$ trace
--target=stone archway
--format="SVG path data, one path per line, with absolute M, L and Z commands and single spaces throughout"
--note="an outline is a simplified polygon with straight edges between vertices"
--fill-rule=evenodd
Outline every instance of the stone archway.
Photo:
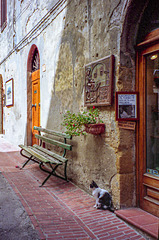
M 135 90 L 135 49 L 140 22 L 145 9 L 146 8 L 149 1 L 149 0 L 144 1 L 132 0 L 129 5 L 125 16 L 123 26 L 120 42 L 120 58 L 119 75 L 119 79 L 117 85 L 119 90 L 128 91 L 133 90 L 131 89 Z M 124 74 L 128 78 L 123 78 Z M 129 75 L 126 73 L 130 73 Z
M 120 64 L 118 68 L 118 74 L 119 72 L 117 83 L 116 82 L 117 91 L 135 91 L 136 75 L 135 77 L 136 72 L 135 67 L 136 69 L 135 62 L 135 46 L 136 44 L 138 31 L 141 19 L 145 9 L 149 1 L 149 0 L 144 1 L 130 0 L 127 8 L 126 13 L 123 17 L 123 25 L 120 42 L 120 47 L 119 60 Z M 136 196 L 137 192 L 136 187 L 136 174 L 135 170 L 136 166 L 136 152 L 135 148 L 136 144 L 136 131 L 130 131 L 119 128 L 120 142 L 118 148 L 119 149 L 117 155 L 118 173 L 117 177 L 120 188 L 120 195 L 118 200 L 120 203 L 120 207 L 127 207 L 136 206 Z
M 34 44 L 33 44 L 30 49 L 28 57 L 27 66 L 27 145 L 31 145 L 32 143 L 32 77 L 31 79 L 32 73 L 33 71 L 40 68 L 40 63 L 39 52 L 37 46 Z M 35 62 L 35 58 L 37 58 L 36 56 L 38 56 L 38 58 L 36 64 Z

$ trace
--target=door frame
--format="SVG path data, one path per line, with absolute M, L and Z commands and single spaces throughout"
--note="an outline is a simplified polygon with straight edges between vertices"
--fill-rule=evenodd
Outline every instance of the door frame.
M 37 46 L 34 44 L 33 44 L 30 49 L 29 51 L 27 63 L 27 124 L 26 133 L 25 144 L 30 145 L 32 144 L 32 81 L 33 63 L 34 55 L 35 51 L 38 51 L 38 55 L 39 53 Z M 37 69 L 40 69 L 40 54 L 39 57 L 39 68 Z
M 146 160 L 145 162 L 146 156 L 146 112 L 146 95 L 145 72 L 145 56 L 159 50 L 159 29 L 157 29 L 147 35 L 145 41 L 139 44 L 138 44 L 137 48 L 136 67 L 136 89 L 139 93 L 139 108 L 140 116 L 139 121 L 137 126 L 136 147 L 136 158 L 137 162 L 136 166 L 137 176 L 137 205 L 143 209 L 155 215 L 159 216 L 159 212 L 158 209 L 153 203 L 147 202 L 144 198 L 146 195 L 146 186 L 148 186 L 149 185 L 157 188 L 157 182 L 159 182 L 159 178 L 154 176 L 148 175 L 146 172 Z

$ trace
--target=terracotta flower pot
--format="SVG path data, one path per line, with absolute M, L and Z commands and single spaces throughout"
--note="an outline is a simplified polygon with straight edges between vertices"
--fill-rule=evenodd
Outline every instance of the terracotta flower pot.
M 104 123 L 101 123 L 97 124 L 85 124 L 85 131 L 88 133 L 92 134 L 97 135 L 101 134 L 105 132 L 105 124 Z

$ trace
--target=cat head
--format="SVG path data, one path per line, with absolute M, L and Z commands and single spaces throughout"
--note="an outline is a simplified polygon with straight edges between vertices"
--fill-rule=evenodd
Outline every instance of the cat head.
M 98 186 L 92 179 L 92 183 L 90 184 L 90 188 L 93 189 L 94 188 L 98 188 Z

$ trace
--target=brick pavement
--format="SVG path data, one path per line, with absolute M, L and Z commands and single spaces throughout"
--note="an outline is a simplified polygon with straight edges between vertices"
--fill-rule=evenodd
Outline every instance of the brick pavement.
M 44 178 L 45 173 L 40 170 L 37 164 L 33 164 L 26 166 L 22 171 L 16 166 L 21 166 L 25 159 L 19 154 L 19 151 L 14 151 L 9 144 L 4 144 L 2 140 L 0 140 L 0 170 L 9 183 L 16 194 L 19 198 L 30 218 L 41 240 L 44 239 L 52 240 L 69 239 L 69 240 L 78 239 L 86 240 L 93 239 L 98 239 L 102 240 L 111 239 L 133 239 L 146 239 L 123 221 L 117 217 L 114 213 L 102 210 L 97 210 L 93 207 L 94 203 L 94 199 L 88 194 L 70 182 L 66 182 L 56 177 L 51 177 L 43 187 L 38 187 Z

